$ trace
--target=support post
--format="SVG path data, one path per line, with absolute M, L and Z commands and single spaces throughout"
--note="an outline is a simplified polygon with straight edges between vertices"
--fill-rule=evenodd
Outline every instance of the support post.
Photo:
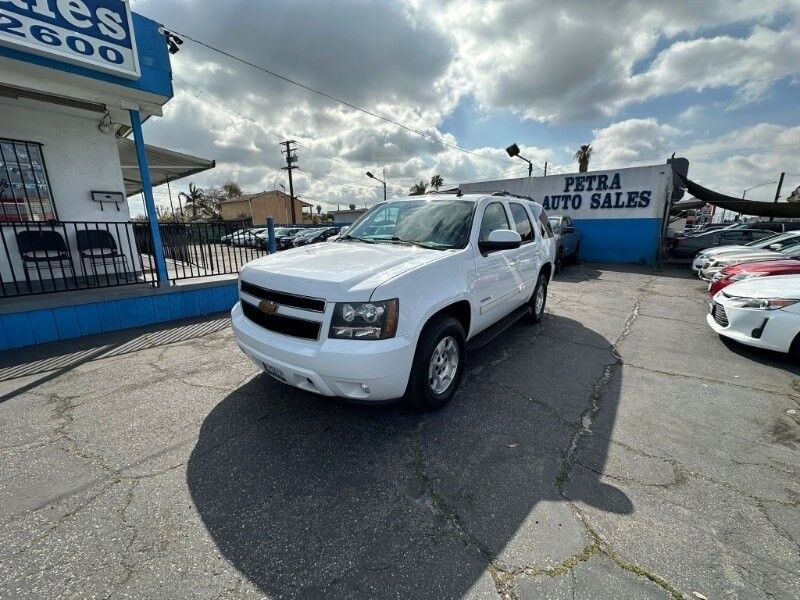
M 268 243 L 268 248 L 269 254 L 273 254 L 277 252 L 276 240 L 275 236 L 274 225 L 274 221 L 273 217 L 267 217 Z
M 147 216 L 150 228 L 153 254 L 155 261 L 159 288 L 169 286 L 169 280 L 158 221 L 156 208 L 153 193 L 141 124 L 141 117 L 138 109 L 131 109 L 129 112 L 131 124 L 137 155 Z
M 774 203 L 778 203 L 786 173 L 782 172 L 780 176 L 775 196 Z M 770 217 L 770 222 L 774 222 L 774 217 Z

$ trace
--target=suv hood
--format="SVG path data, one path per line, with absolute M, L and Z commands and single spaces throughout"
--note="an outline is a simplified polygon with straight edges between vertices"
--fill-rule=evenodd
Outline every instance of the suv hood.
M 382 243 L 373 244 L 340 241 L 336 242 L 325 242 L 289 250 L 261 258 L 247 264 L 241 271 L 241 280 L 272 290 L 324 299 L 329 301 L 368 300 L 375 288 L 393 278 L 419 267 L 452 256 L 453 250 L 434 250 L 405 245 Z

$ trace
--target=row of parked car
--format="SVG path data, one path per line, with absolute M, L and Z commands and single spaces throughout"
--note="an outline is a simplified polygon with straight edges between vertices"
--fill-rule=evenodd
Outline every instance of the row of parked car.
M 677 246 L 684 249 L 680 254 L 685 255 L 686 248 L 696 249 L 691 265 L 692 270 L 703 280 L 708 282 L 709 306 L 708 325 L 720 335 L 747 345 L 800 356 L 800 222 L 752 222 L 699 233 L 679 240 Z
M 326 241 L 340 234 L 341 230 L 337 227 L 313 227 L 309 228 L 293 227 L 275 227 L 275 234 L 277 249 L 281 250 Z M 268 246 L 268 230 L 265 226 L 239 230 L 220 239 L 223 244 L 234 246 L 266 250 Z

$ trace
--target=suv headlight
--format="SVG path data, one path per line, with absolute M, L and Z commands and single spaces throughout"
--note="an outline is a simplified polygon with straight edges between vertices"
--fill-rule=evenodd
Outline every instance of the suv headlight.
M 328 337 L 336 339 L 349 339 L 380 340 L 394 337 L 397 330 L 399 307 L 399 299 L 393 299 L 385 301 L 361 303 L 336 303 Z

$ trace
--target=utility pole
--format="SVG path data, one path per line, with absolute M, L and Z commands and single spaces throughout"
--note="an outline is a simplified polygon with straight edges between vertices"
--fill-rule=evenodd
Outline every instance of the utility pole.
M 546 178 L 547 174 L 548 166 L 548 162 L 545 162 L 544 169 L 544 175 Z
M 287 166 L 281 168 L 288 172 L 291 208 L 292 224 L 296 224 L 295 198 L 293 188 L 293 178 L 292 173 L 293 169 L 298 168 L 296 164 L 297 158 L 295 145 L 297 142 L 293 140 L 289 140 L 279 143 L 286 148 L 281 152 L 286 155 Z

